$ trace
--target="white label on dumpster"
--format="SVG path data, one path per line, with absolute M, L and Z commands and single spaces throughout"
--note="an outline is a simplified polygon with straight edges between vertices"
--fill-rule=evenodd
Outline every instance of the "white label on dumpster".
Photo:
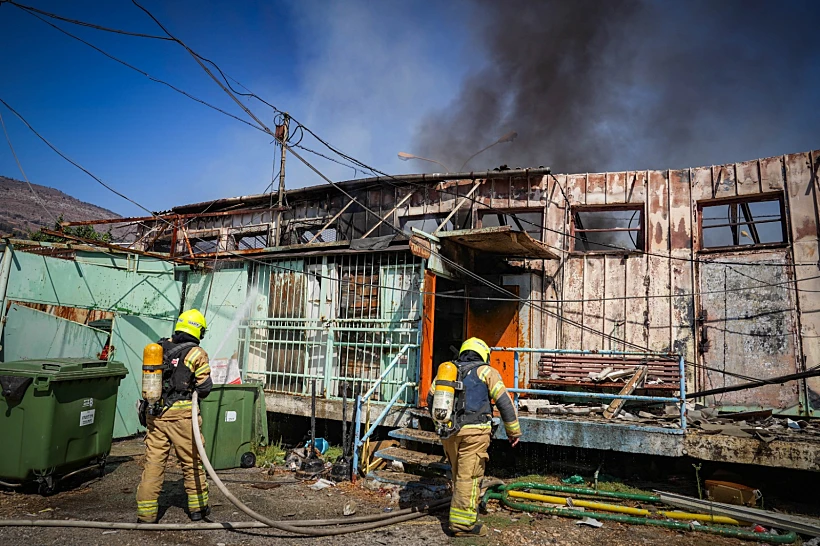
M 235 411 L 226 411 L 225 416 L 225 421 L 228 422 L 235 422 L 237 418 L 237 412 Z
M 92 410 L 84 411 L 80 413 L 80 426 L 85 426 L 94 423 L 95 415 L 95 411 L 93 408 Z

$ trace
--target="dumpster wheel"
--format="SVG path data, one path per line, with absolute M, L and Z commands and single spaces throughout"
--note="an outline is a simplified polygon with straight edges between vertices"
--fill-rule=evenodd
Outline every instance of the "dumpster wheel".
M 245 452 L 240 458 L 240 466 L 243 468 L 251 468 L 255 466 L 256 462 L 256 455 L 252 452 Z
M 98 464 L 99 478 L 101 479 L 105 477 L 105 469 L 107 461 L 107 454 L 103 453 L 98 459 Z
M 56 492 L 57 486 L 57 482 L 54 477 L 53 471 L 50 471 L 37 475 L 38 487 L 38 493 L 43 497 L 50 496 Z

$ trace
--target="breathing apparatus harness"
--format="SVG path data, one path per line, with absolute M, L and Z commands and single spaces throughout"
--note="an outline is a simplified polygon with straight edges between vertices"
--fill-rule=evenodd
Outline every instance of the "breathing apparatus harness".
M 188 352 L 199 344 L 191 342 L 174 343 L 170 338 L 164 338 L 158 341 L 162 348 L 162 365 L 152 367 L 154 372 L 158 368 L 162 370 L 162 385 L 161 398 L 151 403 L 143 399 L 140 404 L 139 413 L 140 423 L 145 427 L 147 422 L 146 415 L 160 416 L 176 402 L 180 400 L 191 400 L 195 381 L 195 376 L 184 363 L 184 359 Z
M 436 378 L 436 389 L 439 385 L 454 389 L 455 393 L 450 417 L 447 421 L 435 419 L 436 431 L 441 438 L 445 439 L 459 432 L 464 425 L 490 423 L 492 418 L 489 396 L 486 387 L 475 372 L 480 367 L 488 364 L 482 361 L 475 361 L 463 362 L 459 361 L 455 365 L 457 369 L 457 381 L 450 381 Z

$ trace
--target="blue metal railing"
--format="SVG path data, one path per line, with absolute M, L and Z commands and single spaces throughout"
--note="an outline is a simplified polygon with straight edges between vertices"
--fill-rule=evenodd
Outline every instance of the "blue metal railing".
M 556 396 L 610 400 L 620 399 L 627 400 L 657 402 L 671 402 L 680 404 L 680 429 L 685 430 L 687 426 L 686 419 L 686 412 L 685 361 L 683 355 L 676 355 L 672 353 L 652 352 L 629 352 L 605 350 L 595 351 L 513 347 L 492 347 L 491 351 L 514 352 L 514 387 L 506 390 L 513 393 L 516 409 L 518 408 L 519 394 L 528 394 L 550 396 Z M 520 380 L 520 353 L 551 354 L 573 354 L 584 355 L 591 354 L 613 356 L 622 356 L 655 357 L 670 359 L 674 357 L 678 359 L 679 369 L 679 397 L 671 397 L 629 395 L 568 391 L 519 388 Z
M 396 391 L 394 395 L 368 429 L 363 436 L 361 435 L 362 415 L 362 407 L 376 391 L 381 384 L 399 362 L 402 356 L 416 345 L 406 344 L 402 348 L 394 357 L 378 378 L 372 387 L 363 395 L 356 395 L 354 424 L 355 430 L 352 468 L 353 470 L 354 480 L 358 471 L 359 457 L 359 451 L 363 445 L 385 418 L 407 388 L 415 387 L 417 383 L 411 382 L 404 382 Z

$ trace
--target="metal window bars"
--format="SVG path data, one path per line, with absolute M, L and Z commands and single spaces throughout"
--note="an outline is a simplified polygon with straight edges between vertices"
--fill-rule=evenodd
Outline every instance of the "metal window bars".
M 327 398 L 341 398 L 343 385 L 347 384 L 347 397 L 360 394 L 378 384 L 379 388 L 371 394 L 374 400 L 396 399 L 396 403 L 416 404 L 416 390 L 405 385 L 415 382 L 419 372 L 420 296 L 422 261 L 406 252 L 389 252 L 328 255 L 274 260 L 254 267 L 251 284 L 258 300 L 250 319 L 239 328 L 240 368 L 244 376 L 263 381 L 267 391 L 303 395 L 309 394 L 311 380 L 317 379 L 317 395 Z

